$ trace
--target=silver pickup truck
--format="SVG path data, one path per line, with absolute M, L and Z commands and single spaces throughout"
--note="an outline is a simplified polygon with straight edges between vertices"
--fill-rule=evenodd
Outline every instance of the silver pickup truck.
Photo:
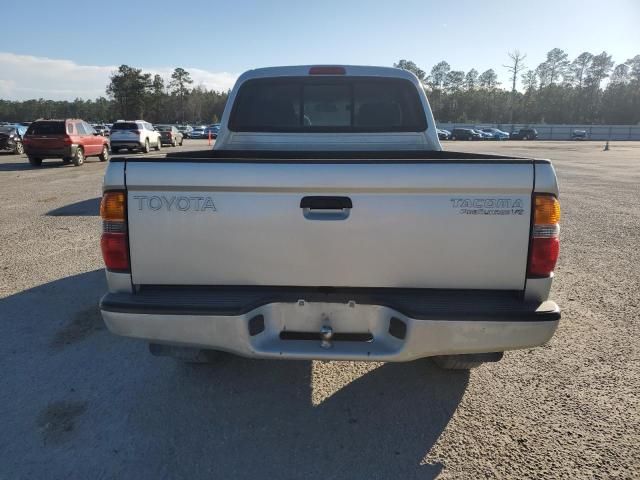
M 111 333 L 148 340 L 152 353 L 197 361 L 210 360 L 222 352 L 257 358 L 404 361 L 432 356 L 441 367 L 464 369 L 502 358 L 503 351 L 538 346 L 550 340 L 561 318 L 558 306 L 548 298 L 559 249 L 559 204 L 555 171 L 548 160 L 442 151 L 431 111 L 421 84 L 413 74 L 393 68 L 342 66 L 296 66 L 253 70 L 241 75 L 229 96 L 215 148 L 207 151 L 112 159 L 104 177 L 102 250 L 109 288 L 99 307 Z

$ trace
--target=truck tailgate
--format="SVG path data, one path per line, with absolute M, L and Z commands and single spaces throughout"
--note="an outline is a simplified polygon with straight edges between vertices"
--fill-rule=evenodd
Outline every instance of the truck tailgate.
M 524 287 L 530 229 L 531 197 L 534 181 L 534 162 L 474 161 L 325 163 L 321 162 L 194 162 L 177 160 L 157 162 L 127 161 L 126 172 L 129 235 L 132 276 L 134 284 L 175 285 L 242 285 L 392 287 L 520 290 Z

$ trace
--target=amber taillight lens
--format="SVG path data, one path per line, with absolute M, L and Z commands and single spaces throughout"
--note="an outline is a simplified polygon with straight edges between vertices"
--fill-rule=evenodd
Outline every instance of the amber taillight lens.
M 560 204 L 558 200 L 555 196 L 547 194 L 534 194 L 534 222 L 532 227 L 527 276 L 530 278 L 548 277 L 553 271 L 556 265 L 559 254 L 559 224 L 561 213 Z
M 126 271 L 130 271 L 130 267 L 128 247 L 128 237 L 126 221 L 126 196 L 124 191 L 108 191 L 103 194 L 100 211 L 103 222 L 103 231 L 101 239 L 101 249 L 105 265 L 109 270 Z

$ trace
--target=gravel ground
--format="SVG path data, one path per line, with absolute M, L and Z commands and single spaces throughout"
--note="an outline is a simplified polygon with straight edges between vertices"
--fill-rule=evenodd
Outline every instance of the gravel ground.
M 96 304 L 105 289 L 98 244 L 100 228 L 98 205 L 104 164 L 91 160 L 81 167 L 47 165 L 41 169 L 30 169 L 25 158 L 0 154 L 0 378 L 0 479 L 222 478 L 395 479 L 424 478 L 640 478 L 640 370 L 639 366 L 640 280 L 640 143 L 614 143 L 608 153 L 597 142 L 445 142 L 445 149 L 510 153 L 553 159 L 559 175 L 563 210 L 561 258 L 552 294 L 563 310 L 563 320 L 555 337 L 543 348 L 508 353 L 503 361 L 467 373 L 439 371 L 427 360 L 404 364 L 253 361 L 234 357 L 216 366 L 190 367 L 148 355 L 145 343 L 113 336 L 104 328 Z M 191 141 L 183 149 L 203 147 L 207 142 Z

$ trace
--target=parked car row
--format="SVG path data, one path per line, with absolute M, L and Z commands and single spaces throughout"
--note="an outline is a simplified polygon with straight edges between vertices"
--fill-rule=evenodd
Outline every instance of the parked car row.
M 216 139 L 220 128 L 220 124 L 213 124 L 206 126 L 208 125 L 193 126 L 189 134 L 188 138 L 197 139 L 205 139 L 209 138 L 210 133 L 212 139 Z
M 31 122 L 28 128 L 21 125 L 0 125 L 0 150 L 5 149 L 17 154 L 26 153 L 31 166 L 41 166 L 44 159 L 62 159 L 64 164 L 71 163 L 77 166 L 82 165 L 87 157 L 97 156 L 100 161 L 108 161 L 111 152 L 116 153 L 123 149 L 148 153 L 153 147 L 157 152 L 163 145 L 182 146 L 184 137 L 183 133 L 174 125 L 154 125 L 143 120 L 120 120 L 110 125 L 97 123 L 97 129 L 82 119 L 41 119 Z
M 465 127 L 455 128 L 451 131 L 441 129 L 437 129 L 439 140 L 505 140 L 509 139 L 514 140 L 535 140 L 538 136 L 538 132 L 532 128 L 522 128 L 509 133 L 493 127 L 478 127 L 474 128 Z

